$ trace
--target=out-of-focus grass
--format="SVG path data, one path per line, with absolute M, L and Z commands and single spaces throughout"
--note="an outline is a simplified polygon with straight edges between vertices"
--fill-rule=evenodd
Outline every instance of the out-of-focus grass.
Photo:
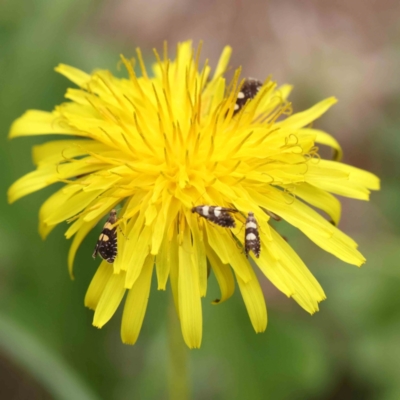
M 89 388 L 81 398 L 96 396 L 106 399 L 142 398 L 159 400 L 167 396 L 168 357 L 165 324 L 170 293 L 157 292 L 154 281 L 148 310 L 139 342 L 135 347 L 122 346 L 119 336 L 120 312 L 102 331 L 91 327 L 92 312 L 83 307 L 84 294 L 98 263 L 90 258 L 98 232 L 91 233 L 78 252 L 75 268 L 76 281 L 69 281 L 66 264 L 69 243 L 63 237 L 65 226 L 56 228 L 44 243 L 37 234 L 37 213 L 42 202 L 55 188 L 49 188 L 25 198 L 9 207 L 4 194 L 12 182 L 33 168 L 30 157 L 32 145 L 43 142 L 42 138 L 19 138 L 9 142 L 6 137 L 11 122 L 28 108 L 49 109 L 61 101 L 68 82 L 52 70 L 60 62 L 68 63 L 89 71 L 98 67 L 116 69 L 119 52 L 133 53 L 134 45 L 127 49 L 127 44 L 109 42 L 106 37 L 97 38 L 88 26 L 99 3 L 68 0 L 50 2 L 42 0 L 33 2 L 8 0 L 0 3 L 0 129 L 2 141 L 0 146 L 1 190 L 3 194 L 0 204 L 0 316 L 21 330 L 13 341 L 0 340 L 1 352 L 6 359 L 24 369 L 56 399 L 68 394 L 72 384 L 68 379 L 75 375 L 77 387 Z M 211 277 L 208 297 L 204 300 L 204 338 L 201 350 L 189 352 L 193 399 L 298 399 L 340 399 L 345 398 L 400 399 L 399 360 L 400 299 L 398 295 L 400 250 L 398 245 L 400 220 L 398 208 L 400 193 L 396 164 L 386 160 L 387 154 L 394 159 L 400 157 L 400 143 L 396 134 L 400 127 L 400 121 L 382 114 L 382 126 L 372 127 L 368 135 L 378 137 L 375 158 L 381 160 L 384 186 L 382 193 L 372 196 L 376 206 L 363 204 L 366 218 L 372 219 L 368 231 L 355 233 L 369 262 L 361 269 L 347 266 L 319 250 L 306 239 L 292 230 L 285 233 L 324 286 L 329 299 L 321 304 L 321 312 L 311 317 L 264 281 L 270 324 L 265 334 L 254 334 L 238 291 L 230 302 L 215 306 L 209 303 L 219 295 L 215 280 Z M 38 370 L 45 371 L 53 367 L 44 354 L 51 354 L 63 375 L 58 393 L 50 382 L 41 379 Z M 44 348 L 43 356 L 37 356 L 36 341 Z M 0 338 L 10 332 L 0 326 Z

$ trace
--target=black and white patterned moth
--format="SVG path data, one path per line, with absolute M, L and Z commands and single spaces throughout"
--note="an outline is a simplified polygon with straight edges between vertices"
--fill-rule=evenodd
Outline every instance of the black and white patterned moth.
M 117 220 L 117 213 L 115 209 L 111 210 L 109 218 L 105 224 L 97 242 L 95 249 L 92 255 L 94 259 L 99 253 L 101 257 L 109 263 L 113 263 L 117 254 L 117 237 L 116 226 L 113 227 Z
M 234 115 L 240 111 L 246 103 L 249 100 L 253 99 L 257 94 L 262 86 L 262 82 L 258 80 L 251 78 L 246 78 L 237 96 L 236 103 L 234 107 Z
M 246 220 L 245 227 L 245 252 L 247 257 L 251 250 L 258 259 L 260 252 L 260 240 L 258 228 L 258 224 L 254 216 L 254 212 L 249 212 Z
M 220 207 L 220 206 L 199 205 L 191 209 L 192 213 L 196 212 L 198 214 L 208 220 L 222 227 L 231 228 L 235 228 L 236 224 L 234 218 L 229 214 L 237 211 L 237 210 L 229 208 Z

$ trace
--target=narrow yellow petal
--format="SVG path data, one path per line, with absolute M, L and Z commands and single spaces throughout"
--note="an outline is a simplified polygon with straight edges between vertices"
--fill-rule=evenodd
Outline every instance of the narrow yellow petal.
M 165 229 L 167 221 L 167 216 L 164 210 L 168 211 L 169 207 L 170 199 L 163 207 L 165 207 L 163 211 L 161 206 L 160 209 L 156 210 L 156 220 L 153 226 L 152 240 L 151 249 L 151 255 L 157 255 L 160 249 L 163 239 L 165 233 Z
M 97 170 L 101 168 L 102 164 L 98 162 L 92 164 L 91 159 L 85 159 L 74 162 L 60 165 L 58 169 L 56 165 L 45 165 L 32 172 L 25 175 L 12 184 L 8 191 L 8 200 L 11 204 L 22 197 L 39 190 L 61 180 L 86 174 Z
M 179 300 L 179 308 L 182 332 L 185 342 L 189 348 L 200 348 L 202 337 L 202 310 L 199 287 L 199 279 L 197 267 L 193 262 L 193 249 L 190 243 L 190 232 L 187 227 L 183 233 L 183 241 L 179 248 L 179 276 L 178 280 Z
M 137 242 L 144 223 L 144 217 L 143 212 L 137 216 L 135 216 L 128 221 L 126 228 L 126 232 L 127 240 L 122 240 L 123 245 L 121 248 L 121 253 L 119 253 L 117 263 L 118 265 L 117 270 L 122 270 L 127 271 L 130 267 L 130 260 L 134 251 L 135 251 Z
M 225 46 L 220 57 L 216 68 L 214 74 L 214 78 L 212 79 L 215 79 L 223 75 L 227 69 L 231 55 L 233 49 L 229 46 Z
M 333 105 L 337 102 L 337 99 L 333 97 L 330 97 L 318 103 L 307 110 L 302 112 L 296 113 L 292 115 L 286 119 L 276 124 L 275 123 L 275 127 L 289 127 L 289 126 L 293 129 L 299 129 L 304 127 L 317 119 L 322 115 Z
M 293 85 L 285 84 L 277 88 L 277 92 L 281 97 L 281 99 L 286 101 L 293 89 Z
M 179 248 L 177 240 L 176 229 L 175 229 L 173 237 L 171 241 L 171 247 L 170 251 L 171 256 L 170 263 L 170 283 L 173 296 L 174 303 L 178 318 L 180 319 L 180 309 L 179 304 L 180 300 L 179 289 Z
M 260 235 L 262 246 L 262 251 L 259 258 L 255 261 L 265 275 L 275 286 L 289 297 L 293 298 L 308 312 L 312 314 L 318 311 L 318 303 L 325 299 L 325 295 L 319 284 L 298 256 L 282 237 L 271 228 L 271 241 L 267 241 L 261 230 Z
M 258 200 L 260 205 L 280 216 L 292 225 L 298 228 L 320 247 L 346 262 L 360 266 L 366 261 L 360 252 L 356 249 L 357 245 L 351 238 L 332 225 L 315 211 L 303 203 L 295 199 L 289 204 L 285 201 L 284 193 L 275 189 L 270 188 L 268 195 L 263 196 L 256 192 L 252 192 L 252 197 Z
M 52 141 L 39 145 L 33 146 L 33 160 L 36 165 L 53 164 L 69 159 L 82 156 L 88 154 L 88 151 L 95 152 L 103 152 L 110 151 L 110 148 L 102 143 L 97 142 L 93 140 L 60 140 L 56 141 Z
M 126 228 L 127 224 L 125 219 L 121 218 L 118 222 L 117 231 L 117 254 L 115 259 L 113 263 L 113 269 L 115 274 L 119 274 L 122 270 L 120 261 L 122 257 L 121 256 L 124 250 L 125 246 L 127 240 L 129 240 L 127 237 L 127 232 Z M 125 207 L 124 205 L 123 211 L 121 213 L 124 211 Z M 112 207 L 113 210 L 116 207 Z
M 147 307 L 151 284 L 151 280 L 154 262 L 154 256 L 148 255 L 142 269 L 141 273 L 131 289 L 130 289 L 125 302 L 121 328 L 121 334 L 122 342 L 128 344 L 134 345 L 140 333 L 140 332 Z
M 282 265 L 285 267 L 285 274 L 290 274 L 295 279 L 291 280 L 294 284 L 295 293 L 302 291 L 298 289 L 300 286 L 303 288 L 304 296 L 310 298 L 309 303 L 314 304 L 316 312 L 318 309 L 317 303 L 318 303 L 326 298 L 324 291 L 318 282 L 305 265 L 298 255 L 292 248 L 275 230 L 271 228 L 272 237 L 276 245 L 274 249 L 278 256 Z
M 53 176 L 56 171 L 54 166 L 49 166 L 45 168 L 38 169 L 27 174 L 20 178 L 11 185 L 7 192 L 8 198 L 8 203 L 12 203 L 20 198 L 43 188 L 55 182 L 57 179 L 49 179 L 49 176 Z
M 90 80 L 91 79 L 90 75 L 74 67 L 64 64 L 59 64 L 55 69 L 55 71 L 63 75 L 69 79 L 71 81 L 77 85 L 81 87 L 86 87 L 86 85 Z
M 306 235 L 313 241 L 321 248 L 337 257 L 343 261 L 353 265 L 360 266 L 364 264 L 366 260 L 362 254 L 356 249 L 348 246 L 348 243 L 344 242 L 336 237 L 332 237 L 330 241 L 323 237 L 314 235 Z
M 83 223 L 82 225 L 75 235 L 69 250 L 68 257 L 68 269 L 71 279 L 74 279 L 73 270 L 73 265 L 75 256 L 78 249 L 80 245 L 84 239 L 87 235 L 99 221 L 101 219 L 101 215 L 98 218 L 86 223 Z M 95 245 L 93 243 L 93 248 Z
M 104 197 L 100 196 L 94 200 L 88 208 L 92 211 L 86 212 L 83 217 L 83 221 L 88 222 L 100 216 L 104 216 L 104 215 L 109 213 L 115 206 L 117 206 L 120 200 L 117 196 L 114 197 L 115 192 L 109 190 Z M 85 210 L 88 211 L 88 209 Z
M 63 189 L 59 190 L 48 198 L 42 205 L 39 211 L 39 232 L 42 238 L 45 239 L 52 229 L 56 226 L 55 224 L 50 226 L 44 222 L 53 211 L 58 208 L 65 204 L 65 203 L 69 198 L 71 196 L 78 191 L 82 189 L 80 185 L 70 185 L 69 189 L 72 189 L 66 192 L 63 187 Z
M 224 264 L 228 264 L 230 259 L 229 254 L 229 248 L 225 246 L 221 246 L 220 238 L 219 234 L 221 230 L 222 237 L 226 240 L 227 239 L 224 235 L 224 230 L 213 225 L 206 223 L 204 225 L 206 229 L 207 235 L 207 240 L 211 248 L 215 251 L 217 255 Z
M 187 215 L 187 219 L 189 223 L 191 231 L 193 243 L 194 255 L 194 262 L 197 267 L 199 274 L 199 285 L 200 293 L 201 297 L 205 297 L 207 292 L 207 285 L 208 281 L 207 270 L 207 264 L 206 253 L 204 245 L 204 241 L 203 232 L 199 228 L 198 221 L 197 217 L 193 214 Z
M 163 200 L 163 205 L 161 209 L 158 214 L 156 223 L 153 226 L 152 245 L 151 252 L 153 255 L 157 254 L 162 241 L 165 234 L 166 229 L 170 226 L 172 222 L 175 218 L 181 207 L 180 203 L 170 195 L 168 193 Z
M 203 95 L 204 99 L 203 101 L 205 109 L 210 115 L 217 110 L 220 106 L 225 94 L 225 78 L 217 78 L 215 82 L 211 82 L 206 88 Z
M 121 272 L 120 274 L 112 274 L 109 279 L 104 289 L 96 308 L 93 320 L 93 325 L 100 328 L 106 324 L 114 314 L 118 307 L 121 302 L 126 290 L 124 286 L 125 278 L 125 273 Z
M 131 288 L 140 274 L 145 260 L 150 251 L 151 235 L 151 231 L 152 231 L 150 227 L 145 226 L 139 237 L 137 242 L 132 244 L 130 240 L 126 242 L 126 247 L 125 252 L 129 251 L 129 249 L 132 249 L 132 253 L 128 265 L 126 276 L 126 283 L 125 281 L 126 288 Z
M 78 214 L 82 210 L 92 203 L 97 197 L 103 193 L 102 189 L 91 193 L 87 193 L 83 191 L 78 192 L 69 197 L 67 202 L 61 207 L 56 208 L 52 210 L 53 212 L 47 216 L 43 222 L 48 225 L 55 225 L 72 217 Z
M 311 135 L 315 137 L 315 142 L 331 147 L 334 151 L 334 161 L 340 161 L 343 156 L 343 152 L 341 147 L 337 140 L 333 137 L 327 133 L 320 130 L 308 128 L 303 128 L 298 131 L 298 135 Z
M 299 197 L 311 205 L 320 209 L 327 213 L 331 217 L 333 222 L 338 225 L 340 219 L 341 211 L 341 205 L 340 201 L 333 196 L 327 192 L 309 184 L 305 183 L 297 186 L 296 185 L 295 194 Z
M 224 264 L 230 264 L 237 275 L 241 277 L 243 281 L 248 282 L 251 278 L 248 266 L 248 262 L 243 252 L 243 249 L 240 249 L 228 231 L 227 233 L 225 228 L 216 227 L 215 225 L 205 224 L 207 234 L 208 242 L 212 248 Z
M 334 170 L 338 170 L 348 174 L 349 180 L 357 184 L 364 186 L 369 189 L 374 190 L 380 190 L 380 182 L 379 178 L 375 175 L 367 171 L 349 165 L 328 160 L 320 160 L 318 167 L 327 168 Z
M 98 304 L 102 294 L 109 280 L 113 273 L 111 265 L 107 262 L 103 260 L 94 275 L 86 293 L 84 302 L 85 306 L 93 310 L 95 310 Z
M 283 268 L 281 267 L 279 257 L 276 251 L 274 251 L 275 245 L 271 238 L 270 242 L 266 239 L 262 231 L 260 232 L 261 246 L 261 252 L 259 258 L 255 261 L 257 265 L 270 282 L 275 286 L 283 293 L 290 298 L 295 293 L 295 289 L 291 280 L 287 278 L 283 272 Z
M 306 182 L 328 192 L 346 197 L 352 198 L 360 200 L 369 200 L 370 191 L 364 186 L 360 184 L 353 182 L 349 180 L 339 180 L 331 179 L 328 175 L 324 180 L 322 177 L 319 179 L 314 176 L 306 176 Z
M 218 304 L 223 302 L 232 296 L 234 292 L 235 288 L 235 284 L 233 274 L 229 265 L 222 263 L 220 259 L 211 248 L 207 245 L 207 257 L 210 263 L 216 278 L 221 291 L 221 295 L 219 299 L 215 299 L 212 304 Z
M 159 252 L 156 258 L 156 269 L 158 286 L 157 290 L 166 290 L 166 286 L 170 272 L 172 262 L 178 263 L 177 252 L 177 246 L 172 239 L 171 242 L 166 235 L 164 239 Z
M 235 273 L 236 277 L 239 287 L 241 293 L 248 313 L 252 324 L 254 329 L 256 333 L 264 332 L 267 326 L 267 312 L 263 293 L 260 286 L 257 278 L 255 274 L 250 265 L 248 267 L 251 277 L 251 281 L 245 282 Z
M 8 138 L 12 138 L 21 136 L 25 136 L 49 134 L 78 135 L 80 134 L 73 129 L 61 123 L 59 117 L 52 112 L 48 112 L 36 110 L 30 110 L 26 112 L 12 124 Z

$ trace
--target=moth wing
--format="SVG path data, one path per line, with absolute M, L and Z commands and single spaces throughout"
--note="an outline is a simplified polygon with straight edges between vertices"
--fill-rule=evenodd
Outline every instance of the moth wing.
M 98 248 L 98 252 L 104 260 L 105 260 L 110 263 L 113 263 L 117 253 L 117 239 L 116 232 L 114 231 L 110 231 L 107 233 L 108 239 L 107 241 L 103 240 L 99 240 Z
M 214 215 L 210 215 L 208 218 L 210 221 L 222 227 L 230 228 L 234 228 L 236 226 L 234 218 L 228 213 L 226 212 L 221 212 L 221 214 L 217 217 Z
M 99 239 L 96 244 L 94 251 L 92 255 L 93 258 L 97 258 L 96 257 L 99 252 L 99 248 L 101 243 L 101 240 Z

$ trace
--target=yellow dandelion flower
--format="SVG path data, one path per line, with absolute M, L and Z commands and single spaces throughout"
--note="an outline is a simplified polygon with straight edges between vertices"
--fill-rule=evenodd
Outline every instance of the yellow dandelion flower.
M 108 241 L 110 233 L 118 237 L 117 255 L 113 263 L 102 261 L 87 291 L 85 305 L 94 310 L 94 325 L 100 328 L 111 318 L 125 296 L 121 330 L 122 342 L 132 344 L 137 340 L 146 310 L 154 269 L 159 290 L 165 290 L 169 279 L 185 342 L 191 348 L 199 348 L 202 337 L 202 298 L 206 295 L 209 269 L 214 273 L 222 293 L 214 305 L 227 300 L 234 292 L 236 280 L 255 331 L 263 332 L 267 325 L 267 312 L 263 294 L 249 258 L 276 287 L 311 314 L 318 310 L 318 303 L 325 299 L 324 291 L 293 249 L 270 224 L 270 219 L 278 216 L 299 229 L 320 247 L 348 263 L 359 266 L 366 262 L 353 240 L 337 228 L 341 211 L 340 202 L 330 193 L 368 201 L 370 190 L 379 190 L 379 179 L 371 173 L 340 163 L 341 147 L 328 133 L 308 127 L 337 101 L 329 98 L 302 112 L 293 114 L 287 98 L 291 90 L 289 84 L 279 87 L 268 78 L 263 84 L 253 80 L 242 81 L 237 70 L 231 83 L 227 86 L 224 76 L 232 49 L 225 47 L 213 75 L 207 63 L 199 67 L 200 46 L 195 51 L 189 41 L 178 45 L 176 59 L 168 59 L 166 46 L 162 57 L 155 51 L 156 60 L 151 73 L 147 72 L 139 49 L 137 55 L 139 74 L 135 72 L 135 61 L 120 57 L 128 73 L 128 79 L 115 78 L 110 72 L 101 70 L 88 74 L 62 63 L 55 69 L 79 87 L 66 92 L 67 101 L 50 112 L 31 110 L 15 121 L 11 128 L 10 137 L 46 134 L 67 135 L 70 139 L 56 140 L 34 147 L 33 158 L 37 168 L 14 183 L 8 193 L 10 202 L 56 182 L 64 182 L 65 186 L 47 199 L 40 209 L 39 232 L 44 239 L 57 224 L 67 221 L 72 222 L 65 234 L 67 238 L 73 238 L 68 258 L 70 274 L 77 249 L 88 233 L 119 204 L 122 208 L 111 216 L 104 232 Z M 318 155 L 317 143 L 332 147 L 337 155 L 334 161 L 321 159 Z M 314 209 L 322 209 L 330 218 L 330 222 Z

